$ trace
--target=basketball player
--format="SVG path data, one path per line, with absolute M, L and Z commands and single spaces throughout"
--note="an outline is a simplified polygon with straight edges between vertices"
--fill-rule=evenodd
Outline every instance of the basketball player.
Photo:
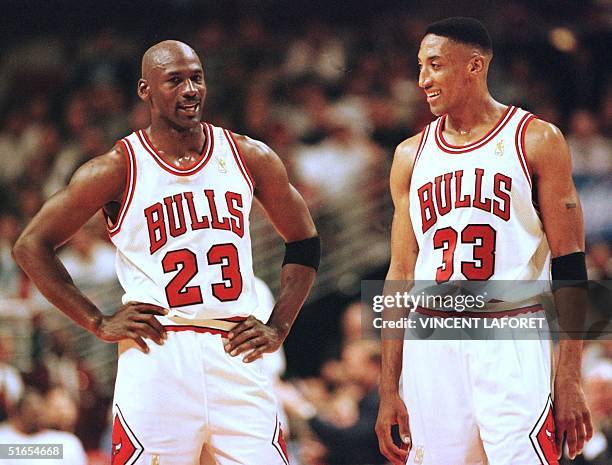
M 81 166 L 66 188 L 47 201 L 17 241 L 13 255 L 48 300 L 78 324 L 106 342 L 119 342 L 119 358 L 114 402 L 113 465 L 191 465 L 195 463 L 236 464 L 288 464 L 269 378 L 260 365 L 262 354 L 280 348 L 313 283 L 321 249 L 313 222 L 301 195 L 291 186 L 280 158 L 265 144 L 200 121 L 206 95 L 203 68 L 197 54 L 183 42 L 165 41 L 152 46 L 144 55 L 137 93 L 150 109 L 151 125 L 120 140 L 113 149 Z M 101 208 L 106 216 L 110 238 L 117 248 L 116 270 L 125 292 L 123 304 L 114 315 L 106 316 L 76 288 L 54 252 Z M 255 295 L 248 213 L 256 197 L 287 244 L 279 294 L 272 311 L 259 307 Z
M 451 280 L 534 280 L 547 275 L 551 252 L 553 285 L 560 280 L 586 280 L 583 223 L 580 204 L 571 177 L 571 161 L 566 142 L 558 129 L 521 109 L 494 101 L 487 88 L 487 73 L 492 57 L 491 41 L 482 23 L 470 18 L 451 18 L 429 25 L 419 49 L 419 86 L 424 90 L 431 112 L 438 118 L 417 135 L 398 145 L 389 180 L 395 208 L 392 230 L 392 256 L 387 280 L 436 280 L 439 284 Z M 393 464 L 446 465 L 516 465 L 557 464 L 564 436 L 573 459 L 593 433 L 589 413 L 580 383 L 582 341 L 561 340 L 558 367 L 552 374 L 550 341 L 530 340 L 495 340 L 479 341 L 407 340 L 383 339 L 381 400 L 376 429 L 381 451 Z M 576 291 L 584 297 L 584 289 L 562 288 L 555 291 L 555 300 L 562 326 L 576 309 L 566 297 Z M 543 312 L 539 305 L 481 316 L 494 317 L 518 313 Z M 393 424 L 398 424 L 404 447 L 395 446 L 390 433 Z M 449 315 L 417 307 L 417 311 L 442 318 Z M 537 186 L 536 206 L 532 202 L 532 190 Z

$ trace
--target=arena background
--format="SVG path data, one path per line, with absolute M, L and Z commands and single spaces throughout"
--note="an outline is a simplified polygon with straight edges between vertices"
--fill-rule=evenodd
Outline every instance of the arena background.
M 155 42 L 172 37 L 191 44 L 204 60 L 208 93 L 204 119 L 267 142 L 284 159 L 293 182 L 307 199 L 323 240 L 324 257 L 314 290 L 285 345 L 287 370 L 278 384 L 279 394 L 288 404 L 319 407 L 321 424 L 300 420 L 300 412 L 289 411 L 293 464 L 384 463 L 346 450 L 372 447 L 373 430 L 359 437 L 357 425 L 373 423 L 375 408 L 366 409 L 363 400 L 375 382 L 377 349 L 359 333 L 359 280 L 384 278 L 388 262 L 391 207 L 388 190 L 388 173 L 394 147 L 432 119 L 417 83 L 416 51 L 426 24 L 451 14 L 476 16 L 488 26 L 493 39 L 495 56 L 490 76 L 490 90 L 498 100 L 525 108 L 561 127 L 573 150 L 575 180 L 583 202 L 587 229 L 589 277 L 609 280 L 612 273 L 612 215 L 609 204 L 612 197 L 612 91 L 609 48 L 612 43 L 612 1 L 402 1 L 350 2 L 261 0 L 96 2 L 86 1 L 0 2 L 0 355 L 0 373 L 14 373 L 46 393 L 61 385 L 61 392 L 46 396 L 50 409 L 65 414 L 50 425 L 76 432 L 90 453 L 92 463 L 105 463 L 104 451 L 115 372 L 116 349 L 83 332 L 46 303 L 12 261 L 9 249 L 21 230 L 47 197 L 63 186 L 79 164 L 109 149 L 118 138 L 147 124 L 146 112 L 134 94 L 142 52 Z M 113 313 L 122 294 L 114 276 L 113 255 L 99 217 L 62 249 L 61 257 L 79 285 L 106 313 Z M 600 432 L 612 441 L 612 343 L 590 343 L 585 350 L 584 375 Z M 256 272 L 275 292 L 284 246 L 257 209 L 251 217 Z M 611 452 L 605 446 L 584 463 L 603 464 Z M 7 406 L 16 394 L 0 383 L 0 396 Z

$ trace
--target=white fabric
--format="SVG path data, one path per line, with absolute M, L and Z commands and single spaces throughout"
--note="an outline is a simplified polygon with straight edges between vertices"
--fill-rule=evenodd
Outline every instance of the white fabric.
M 136 450 L 126 461 L 124 456 L 118 463 L 129 465 L 149 465 L 156 454 L 160 464 L 191 465 L 199 463 L 221 465 L 250 465 L 254 463 L 270 465 L 285 465 L 280 451 L 277 409 L 269 375 L 263 370 L 261 360 L 246 364 L 238 357 L 232 357 L 223 350 L 224 341 L 220 335 L 184 331 L 180 332 L 168 332 L 168 338 L 163 347 L 149 342 L 150 354 L 145 354 L 128 343 L 121 343 L 114 403 L 113 449 L 120 454 L 123 447 L 130 448 L 128 442 L 118 443 L 117 417 L 131 437 L 130 442 L 137 445 Z
M 447 465 L 451 464 L 474 465 L 538 465 L 543 463 L 533 442 L 537 440 L 532 433 L 547 406 L 551 392 L 551 341 L 523 340 L 489 340 L 485 341 L 471 340 L 409 340 L 404 343 L 403 381 L 402 394 L 408 410 L 413 445 L 409 455 L 408 465 Z

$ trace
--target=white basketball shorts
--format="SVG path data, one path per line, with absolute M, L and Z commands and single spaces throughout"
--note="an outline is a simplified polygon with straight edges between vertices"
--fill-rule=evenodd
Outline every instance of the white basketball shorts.
M 551 342 L 547 340 L 406 340 L 404 344 L 401 394 L 408 409 L 412 443 L 407 464 L 418 465 L 557 465 L 551 395 L 552 364 Z
M 262 370 L 261 359 L 248 364 L 243 362 L 241 356 L 233 357 L 224 351 L 224 331 L 182 328 L 167 331 L 168 339 L 161 346 L 149 340 L 150 353 L 144 354 L 131 340 L 120 343 L 114 403 L 112 465 L 252 465 L 256 464 L 289 465 L 280 424 L 277 418 L 277 407 L 268 375 Z

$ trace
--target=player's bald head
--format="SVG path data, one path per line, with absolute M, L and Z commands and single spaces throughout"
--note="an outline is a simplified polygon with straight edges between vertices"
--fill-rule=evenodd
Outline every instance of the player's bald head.
M 197 60 L 201 64 L 199 57 L 193 49 L 188 45 L 182 42 L 174 40 L 165 40 L 154 45 L 145 52 L 142 59 L 141 70 L 141 75 L 143 79 L 149 79 L 152 71 L 157 68 L 162 69 L 171 64 L 185 58 Z

